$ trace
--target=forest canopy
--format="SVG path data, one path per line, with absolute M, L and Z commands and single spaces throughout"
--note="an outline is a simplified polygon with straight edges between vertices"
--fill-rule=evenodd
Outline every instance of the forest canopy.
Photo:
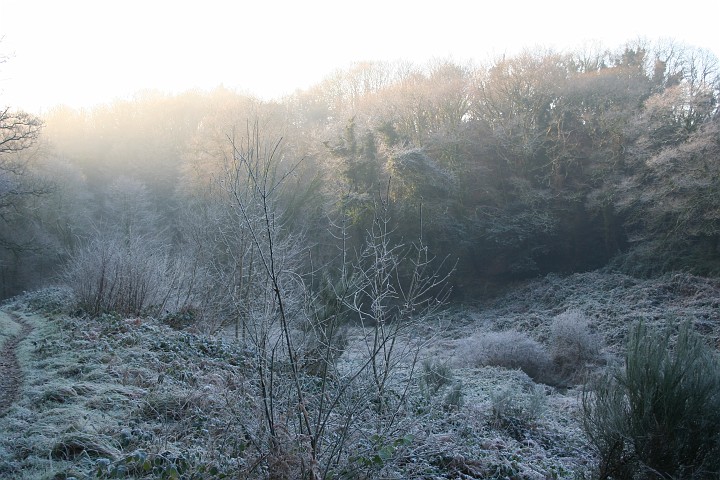
M 241 287 L 249 259 L 231 255 L 249 244 L 227 204 L 238 191 L 227 188 L 249 180 L 230 175 L 239 150 L 273 161 L 266 172 L 284 184 L 274 199 L 283 240 L 294 253 L 293 268 L 306 273 L 338 261 L 339 242 L 358 251 L 381 206 L 391 220 L 393 235 L 407 244 L 421 240 L 432 255 L 458 263 L 452 279 L 455 296 L 468 299 L 505 283 L 553 272 L 572 273 L 605 267 L 644 277 L 678 269 L 708 276 L 720 273 L 720 113 L 720 62 L 709 52 L 669 42 L 654 44 L 635 42 L 617 51 L 590 49 L 571 52 L 529 51 L 472 67 L 442 59 L 420 67 L 402 63 L 361 63 L 327 78 L 319 84 L 278 101 L 264 101 L 224 89 L 168 95 L 150 93 L 85 110 L 57 107 L 41 119 L 6 108 L 0 117 L 0 298 L 51 282 L 82 259 L 105 258 L 122 248 L 174 288 L 177 305 L 208 300 L 209 292 Z

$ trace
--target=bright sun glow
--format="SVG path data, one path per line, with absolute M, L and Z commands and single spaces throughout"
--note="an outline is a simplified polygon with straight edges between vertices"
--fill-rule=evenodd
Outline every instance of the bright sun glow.
M 578 48 L 587 42 L 598 41 L 610 49 L 642 36 L 648 39 L 672 38 L 696 47 L 708 48 L 720 56 L 720 42 L 714 22 L 720 15 L 720 1 L 704 0 L 685 2 L 684 7 L 692 10 L 692 22 L 679 21 L 677 8 L 665 8 L 652 2 L 632 2 L 613 0 L 592 4 L 564 0 L 497 2 L 464 1 L 423 2 L 402 0 L 367 0 L 355 3 L 323 0 L 295 1 L 273 0 L 257 2 L 209 0 L 202 2 L 152 1 L 34 1 L 0 0 L 0 54 L 8 59 L 0 68 L 0 103 L 39 112 L 58 104 L 82 107 L 126 97 L 146 88 L 172 93 L 195 88 L 207 90 L 220 85 L 266 98 L 277 97 L 314 84 L 335 70 L 363 60 L 408 60 L 419 64 L 434 58 L 481 62 L 492 56 L 515 52 L 524 47 Z

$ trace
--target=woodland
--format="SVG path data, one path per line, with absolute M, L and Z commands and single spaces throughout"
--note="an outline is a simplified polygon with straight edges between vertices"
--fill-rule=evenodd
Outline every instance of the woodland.
M 46 444 L 62 475 L 41 460 L 33 468 L 70 478 L 94 472 L 95 478 L 449 478 L 706 478 L 720 468 L 698 452 L 720 452 L 711 423 L 695 438 L 715 438 L 663 465 L 669 453 L 632 447 L 600 420 L 620 411 L 613 388 L 630 383 L 632 358 L 654 359 L 662 366 L 671 343 L 680 358 L 717 362 L 697 333 L 716 339 L 720 261 L 720 62 L 711 52 L 671 42 L 636 42 L 613 51 L 597 47 L 568 52 L 529 50 L 475 67 L 441 59 L 421 66 L 406 63 L 362 62 L 282 99 L 267 101 L 223 88 L 170 95 L 152 91 L 89 109 L 55 108 L 40 117 L 8 108 L 0 111 L 0 297 L 18 310 L 2 322 L 15 328 L 32 324 L 36 336 L 50 328 L 25 310 L 39 302 L 61 318 L 56 330 L 77 333 L 55 343 L 33 341 L 35 359 L 61 354 L 63 340 L 81 349 L 83 335 L 92 335 L 94 365 L 113 365 L 123 348 L 154 352 L 135 373 L 116 373 L 124 388 L 110 393 L 90 384 L 88 371 L 67 376 L 86 386 L 55 403 L 68 405 L 79 395 L 116 398 L 114 410 L 142 398 L 142 414 L 134 425 L 107 425 L 102 436 L 89 437 L 79 428 Z M 460 434 L 474 396 L 467 384 L 496 393 L 474 404 L 491 403 L 489 422 L 471 434 L 473 448 L 501 455 L 479 431 L 496 430 L 531 452 L 474 464 L 468 456 L 444 452 L 435 427 Z M 536 408 L 548 397 L 556 419 L 570 403 L 583 419 L 573 426 L 537 426 Z M 438 345 L 450 345 L 458 358 L 474 358 L 472 378 L 457 382 Z M 164 448 L 137 433 L 154 413 L 163 417 Z M 0 472 L 16 475 L 25 467 L 10 446 L 0 444 Z M 665 316 L 692 322 L 696 329 L 675 325 L 671 340 L 644 328 L 665 328 Z M 193 435 L 195 447 L 218 441 L 207 451 L 161 453 Z M 176 403 L 178 388 L 209 388 Z M 625 358 L 624 377 L 601 374 Z M 207 365 L 219 368 L 218 383 L 203 376 Z M 4 427 L 21 431 L 20 417 L 8 416 Z M 188 423 L 168 433 L 187 417 L 200 421 L 203 434 Z M 712 386 L 693 386 L 694 391 L 720 391 L 720 375 Z M 212 424 L 213 408 L 223 412 L 225 425 Z M 114 423 L 129 414 L 110 411 Z M 657 339 L 643 348 L 638 338 Z
M 378 205 L 386 201 L 394 236 L 408 243 L 421 238 L 433 256 L 446 257 L 458 265 L 453 276 L 454 294 L 468 298 L 505 283 L 554 272 L 580 272 L 607 266 L 643 277 L 679 269 L 709 275 L 718 273 L 718 77 L 718 60 L 711 53 L 671 44 L 629 45 L 622 51 L 527 52 L 474 69 L 443 60 L 421 67 L 402 64 L 366 63 L 334 75 L 310 89 L 271 103 L 222 89 L 168 96 L 145 91 L 130 101 L 119 101 L 84 111 L 60 107 L 39 118 L 5 109 L 2 118 L 0 295 L 8 297 L 48 281 L 80 251 L 93 244 L 136 239 L 145 254 L 181 260 L 183 270 L 209 271 L 224 263 L 228 242 L 238 242 L 223 215 L 229 215 L 227 200 L 241 185 L 230 188 L 240 156 L 250 154 L 256 163 L 265 163 L 282 187 L 273 197 L 279 227 L 312 255 L 298 255 L 303 273 L 335 260 L 337 244 L 335 228 L 341 223 L 347 228 L 347 248 L 357 249 L 373 221 Z M 198 274 L 190 304 L 203 303 L 201 282 Z

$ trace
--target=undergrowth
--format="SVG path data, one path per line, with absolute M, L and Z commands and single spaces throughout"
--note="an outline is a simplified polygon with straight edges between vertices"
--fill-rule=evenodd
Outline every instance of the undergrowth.
M 350 438 L 350 456 L 339 459 L 332 472 L 338 478 L 486 478 L 573 479 L 588 475 L 600 460 L 581 426 L 580 380 L 569 373 L 593 376 L 622 357 L 630 324 L 641 319 L 649 328 L 665 324 L 670 319 L 684 319 L 711 344 L 718 338 L 720 289 L 717 281 L 680 274 L 653 280 L 640 280 L 622 275 L 595 272 L 565 277 L 552 276 L 532 282 L 479 309 L 455 306 L 444 313 L 443 329 L 428 326 L 397 342 L 427 340 L 413 381 L 396 412 L 395 428 L 383 430 L 372 404 L 350 420 L 372 426 L 372 434 Z M 279 449 L 273 457 L 263 455 L 259 384 L 253 374 L 252 353 L 224 337 L 191 333 L 182 322 L 146 318 L 105 315 L 95 319 L 73 316 L 72 303 L 66 291 L 54 289 L 25 295 L 5 304 L 35 327 L 31 336 L 21 343 L 17 354 L 26 376 L 21 397 L 0 420 L 0 478 L 26 479 L 101 478 L 269 478 L 270 469 L 277 474 L 294 471 L 293 462 L 302 462 L 302 444 L 278 431 Z M 467 362 L 467 340 L 502 331 L 520 332 L 548 353 L 552 368 L 558 361 L 573 381 L 560 386 L 540 385 L 517 366 Z M 351 328 L 338 362 L 350 362 L 361 347 Z M 386 392 L 392 400 L 395 385 Z M 348 391 L 348 398 L 363 393 Z

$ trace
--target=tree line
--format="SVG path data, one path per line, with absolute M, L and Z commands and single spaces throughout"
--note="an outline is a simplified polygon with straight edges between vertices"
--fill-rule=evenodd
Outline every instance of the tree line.
M 129 266 L 129 257 L 161 273 L 165 294 L 150 300 L 147 285 L 116 286 L 134 291 L 135 309 L 172 298 L 178 308 L 203 301 L 221 313 L 231 307 L 220 298 L 235 298 L 234 305 L 250 305 L 251 281 L 262 258 L 246 228 L 252 214 L 241 222 L 234 204 L 258 206 L 256 183 L 261 177 L 278 188 L 271 199 L 278 236 L 292 268 L 306 275 L 339 265 L 343 252 L 361 252 L 382 211 L 400 245 L 420 244 L 433 256 L 458 262 L 452 279 L 456 295 L 469 299 L 496 286 L 551 272 L 567 273 L 607 267 L 638 275 L 652 275 L 675 269 L 715 276 L 720 268 L 720 195 L 720 114 L 720 63 L 710 52 L 669 42 L 653 44 L 634 42 L 616 51 L 590 48 L 569 53 L 531 50 L 474 67 L 442 60 L 419 66 L 402 63 L 361 63 L 333 75 L 314 86 L 277 101 L 264 101 L 223 89 L 174 95 L 144 92 L 131 99 L 84 110 L 59 107 L 40 119 L 7 108 L 0 118 L 0 296 L 6 297 L 55 279 L 61 273 L 83 277 L 81 264 L 106 265 Z M 313 282 L 340 281 L 315 275 Z

